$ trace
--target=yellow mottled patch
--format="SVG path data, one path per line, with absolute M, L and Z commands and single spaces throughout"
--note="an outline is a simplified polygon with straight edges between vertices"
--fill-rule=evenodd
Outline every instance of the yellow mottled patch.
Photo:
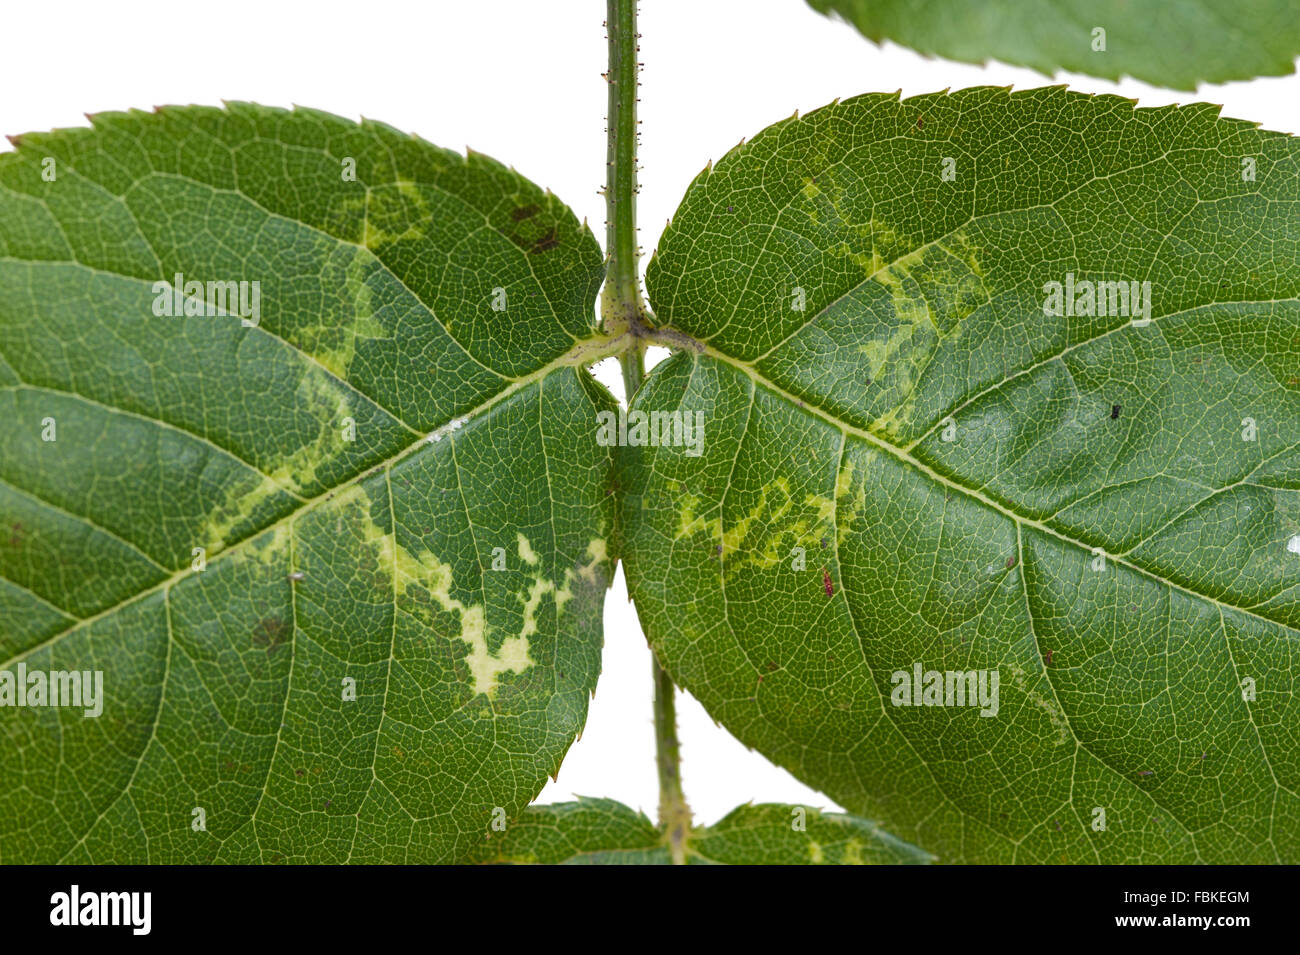
M 825 495 L 806 494 L 800 507 L 790 491 L 789 480 L 782 475 L 761 488 L 758 501 L 751 510 L 729 527 L 724 528 L 720 515 L 707 519 L 696 513 L 702 501 L 696 495 L 684 494 L 679 501 L 679 524 L 676 540 L 703 532 L 720 545 L 722 560 L 736 554 L 746 545 L 745 563 L 760 568 L 770 568 L 790 559 L 791 547 L 800 546 L 809 552 L 820 548 L 838 519 L 840 525 L 837 540 L 842 542 L 849 531 L 857 512 L 855 507 L 841 505 Z M 848 493 L 853 468 L 851 462 L 837 477 L 836 490 L 837 497 Z M 765 524 L 768 531 L 761 541 L 749 541 L 751 533 L 758 522 Z
M 270 498 L 285 492 L 302 498 L 315 483 L 318 466 L 343 452 L 342 421 L 351 414 L 348 393 L 322 369 L 314 365 L 305 365 L 295 395 L 296 406 L 310 416 L 318 426 L 315 438 L 283 457 L 262 477 L 232 484 L 227 490 L 224 499 L 209 514 L 199 534 L 210 556 L 225 548 L 233 531 L 255 515 Z
M 236 529 L 252 518 L 263 503 L 284 490 L 283 486 L 270 478 L 262 477 L 232 484 L 227 487 L 223 500 L 208 515 L 198 535 L 209 557 L 225 549 L 228 541 Z
M 427 202 L 413 181 L 401 179 L 396 182 L 396 192 L 389 185 L 367 190 L 365 225 L 363 235 L 363 244 L 373 251 L 399 241 L 422 238 L 426 235 L 423 224 L 431 221 L 432 213 Z M 396 230 L 397 224 L 405 224 L 401 231 Z
M 838 500 L 848 494 L 852 486 L 852 480 L 855 468 L 855 462 L 850 458 L 846 458 L 841 469 L 837 475 L 835 489 L 835 498 Z
M 353 248 L 345 269 L 339 269 L 337 255 L 328 257 L 323 264 L 322 285 L 327 288 L 342 287 L 341 315 L 326 313 L 318 325 L 297 327 L 293 334 L 294 342 L 340 379 L 347 380 L 356 352 L 358 341 L 391 339 L 391 334 L 375 317 L 374 292 L 366 278 L 377 266 L 377 258 L 367 249 Z
M 579 573 L 590 582 L 595 582 L 599 565 L 608 561 L 607 552 L 607 541 L 603 538 L 595 538 L 587 545 L 586 555 L 589 559 L 589 563 L 580 568 Z
M 589 559 L 588 564 L 578 566 L 576 577 L 581 579 L 591 586 L 597 585 L 600 580 L 601 564 L 608 561 L 606 540 L 602 538 L 593 538 L 586 547 L 586 555 Z M 575 578 L 574 570 L 565 570 L 563 587 L 556 590 L 555 595 L 557 614 L 563 611 L 565 604 L 573 597 L 572 588 Z
M 522 673 L 534 664 L 529 654 L 529 637 L 537 631 L 535 614 L 542 595 L 554 589 L 551 582 L 536 581 L 525 602 L 525 619 L 520 633 L 506 637 L 494 653 L 489 648 L 489 634 L 483 605 L 467 605 L 453 595 L 453 569 L 426 549 L 414 554 L 397 543 L 393 534 L 385 532 L 371 519 L 369 499 L 359 485 L 354 485 L 330 503 L 330 507 L 344 511 L 357 522 L 366 544 L 374 548 L 382 570 L 391 574 L 396 592 L 405 598 L 416 587 L 422 589 L 441 610 L 458 618 L 460 626 L 458 638 L 470 648 L 464 661 L 470 672 L 474 693 L 492 696 L 499 685 L 499 677 L 505 672 Z
M 269 565 L 279 558 L 288 553 L 291 540 L 291 531 L 288 522 L 276 526 L 269 534 L 265 534 L 257 539 L 244 551 L 244 555 L 265 565 Z
M 272 480 L 281 486 L 290 488 L 295 494 L 301 494 L 316 482 L 317 467 L 343 451 L 342 428 L 343 419 L 352 416 L 348 393 L 343 386 L 319 367 L 307 365 L 299 382 L 295 397 L 297 406 L 308 414 L 317 424 L 316 438 L 285 457 L 270 473 Z
M 537 632 L 536 615 L 542 599 L 545 594 L 555 591 L 555 586 L 553 582 L 537 576 L 534 580 L 524 603 L 524 620 L 520 636 L 526 638 Z
M 862 853 L 862 844 L 856 839 L 850 839 L 846 844 L 844 848 L 841 864 L 848 865 L 864 865 Z
M 809 840 L 808 845 L 808 850 L 810 863 L 816 865 L 826 864 L 823 850 L 821 845 L 815 841 Z
M 531 545 L 527 537 L 521 533 L 517 533 L 518 550 L 520 558 L 529 565 L 534 565 L 538 563 L 538 557 Z

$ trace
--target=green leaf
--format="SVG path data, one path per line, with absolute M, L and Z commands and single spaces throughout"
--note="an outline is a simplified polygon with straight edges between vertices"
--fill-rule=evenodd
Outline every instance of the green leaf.
M 590 421 L 613 400 L 584 373 L 603 261 L 593 237 L 557 199 L 484 155 L 461 157 L 376 123 L 233 103 L 226 110 L 189 107 L 93 116 L 93 128 L 20 137 L 18 152 L 0 157 L 0 519 L 0 669 L 103 671 L 102 715 L 51 706 L 0 709 L 0 858 L 7 862 L 436 861 L 459 859 L 482 845 L 494 816 L 522 812 L 580 731 L 600 664 L 600 611 L 613 557 L 609 451 L 596 445 Z M 260 310 L 210 307 L 211 315 L 161 316 L 176 275 L 203 282 L 260 283 Z M 216 288 L 204 285 L 191 304 L 217 306 Z
M 986 88 L 917 97 L 867 95 L 771 126 L 694 181 L 650 264 L 646 282 L 663 338 L 698 341 L 656 368 L 633 402 L 636 410 L 704 414 L 703 454 L 666 444 L 620 450 L 624 549 L 630 591 L 650 640 L 669 673 L 740 739 L 845 806 L 949 862 L 1300 862 L 1300 704 L 1294 691 L 1300 608 L 1300 156 L 1297 140 L 1220 117 L 1211 105 L 1136 110 L 1129 101 L 1045 88 L 1014 93 Z M 915 667 L 943 673 L 985 672 L 986 706 L 894 705 Z M 1139 282 L 1126 315 L 1115 285 L 1103 314 L 1069 316 L 1050 316 L 1052 282 Z
M 817 11 L 841 16 L 874 42 L 891 40 L 926 54 L 980 65 L 991 58 L 1051 75 L 1061 69 L 1114 80 L 1126 75 L 1157 85 L 1192 91 L 1199 82 L 1218 82 L 1290 74 L 1300 50 L 1300 19 L 1291 0 L 1264 0 L 1244 6 L 1212 0 L 1147 0 L 1141 4 L 1120 0 L 1032 0 L 1028 2 L 972 2 L 954 0 L 808 0 Z
M 602 865 L 635 864 L 662 865 L 671 863 L 668 847 L 662 844 L 662 834 L 645 815 L 615 800 L 581 797 L 576 802 L 531 806 L 501 834 L 495 838 L 484 860 L 500 864 L 597 864 Z
M 812 864 L 845 865 L 880 864 L 926 864 L 934 860 L 928 854 L 882 831 L 875 823 L 848 814 L 824 813 L 806 807 L 775 804 L 739 806 L 714 826 L 692 833 L 688 849 L 696 858 L 718 864 L 747 865 L 789 865 Z
M 922 864 L 932 861 L 927 854 L 879 830 L 875 824 L 849 815 L 823 813 L 806 807 L 766 804 L 740 806 L 713 827 L 692 830 L 687 845 L 687 864 Z M 583 798 L 576 802 L 531 807 L 496 840 L 489 861 L 518 864 L 671 864 L 664 834 L 643 815 L 614 800 Z

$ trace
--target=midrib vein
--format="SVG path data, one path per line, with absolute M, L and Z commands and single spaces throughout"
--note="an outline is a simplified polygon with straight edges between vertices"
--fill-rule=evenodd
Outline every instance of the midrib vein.
M 699 354 L 705 355 L 746 375 L 758 386 L 795 406 L 808 411 L 847 435 L 853 436 L 890 455 L 903 464 L 920 472 L 938 484 L 973 499 L 1008 518 L 1021 527 L 1029 527 L 1090 553 L 1096 548 L 1105 549 L 1101 544 L 1094 544 L 1073 537 L 1041 521 L 1025 516 L 980 490 L 955 481 L 914 457 L 906 450 L 868 431 L 848 423 L 809 399 L 792 394 L 745 363 L 704 344 Z M 1286 630 L 1300 637 L 1300 630 L 1257 612 L 1191 589 L 1132 561 L 1107 552 L 1108 559 L 1162 585 L 1228 610 Z
M 464 418 L 475 419 L 487 413 L 511 396 L 556 371 L 586 365 L 606 356 L 605 352 L 615 353 L 621 345 L 619 340 L 594 336 L 576 343 L 569 351 L 528 375 L 511 381 L 506 387 L 468 412 L 452 416 L 449 421 Z M 431 444 L 429 436 L 422 434 L 419 439 L 386 459 L 367 466 L 357 473 L 310 499 L 276 521 L 248 532 L 245 536 L 207 559 L 208 565 L 239 552 L 257 538 L 284 525 L 290 525 L 299 517 L 351 486 L 372 475 L 388 469 Z M 66 636 L 170 587 L 196 572 L 188 568 L 184 568 L 150 587 L 72 625 L 1 663 L 0 668 L 8 667 L 56 643 Z M 455 431 L 445 435 L 445 440 L 454 441 Z

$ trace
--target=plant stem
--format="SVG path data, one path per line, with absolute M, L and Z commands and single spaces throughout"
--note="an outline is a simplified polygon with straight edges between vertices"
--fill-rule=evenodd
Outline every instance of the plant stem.
M 637 191 L 636 152 L 639 136 L 636 110 L 638 83 L 638 45 L 636 0 L 607 0 L 607 22 L 609 70 L 605 77 L 608 85 L 606 211 L 607 277 L 602 296 L 602 314 L 606 333 L 617 334 L 630 329 L 634 335 L 644 326 L 645 310 L 640 291 L 635 200 Z
M 659 821 L 665 830 L 665 836 L 671 852 L 673 864 L 685 864 L 686 845 L 691 825 L 691 814 L 682 789 L 680 771 L 680 753 L 675 714 L 675 687 L 670 676 L 662 669 L 657 660 L 652 658 L 653 676 L 655 689 L 654 710 L 658 770 L 660 789 Z
M 637 0 L 607 0 L 608 57 L 607 180 L 605 185 L 607 274 L 602 296 L 603 327 L 607 335 L 629 334 L 631 342 L 620 355 L 626 398 L 629 405 L 644 379 L 646 312 L 640 288 L 636 218 L 636 149 L 639 139 L 636 116 L 638 63 Z M 675 716 L 674 683 L 653 658 L 654 716 L 660 797 L 659 818 L 674 864 L 684 864 L 691 817 L 681 786 L 679 747 Z

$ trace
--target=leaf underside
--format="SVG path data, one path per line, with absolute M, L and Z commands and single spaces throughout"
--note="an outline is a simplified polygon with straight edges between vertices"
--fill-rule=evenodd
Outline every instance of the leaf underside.
M 1300 706 L 1294 692 L 1300 629 L 1300 155 L 1296 140 L 1220 117 L 1212 106 L 1136 110 L 1129 101 L 1050 88 L 1016 92 L 984 88 L 907 99 L 871 94 L 773 125 L 698 176 L 661 241 L 646 278 L 657 323 L 700 341 L 657 367 L 633 402 L 637 410 L 705 413 L 703 455 L 672 446 L 621 448 L 622 526 L 629 588 L 659 660 L 733 734 L 848 808 L 948 862 L 1300 862 Z M 894 705 L 898 677 L 922 670 L 998 672 L 1000 707 Z M 1046 316 L 1048 288 L 1074 281 L 1151 282 L 1151 323 L 1118 313 Z
M 1269 0 L 1243 5 L 1210 0 L 1027 0 L 975 3 L 958 0 L 808 0 L 816 11 L 841 16 L 874 42 L 891 40 L 922 53 L 973 64 L 995 59 L 1051 75 L 1062 69 L 1115 81 L 1126 75 L 1156 85 L 1192 91 L 1200 81 L 1214 83 L 1293 73 L 1300 50 L 1300 17 L 1293 0 Z M 1094 31 L 1104 29 L 1104 39 Z
M 927 854 L 883 832 L 871 822 L 842 814 L 821 813 L 814 809 L 774 804 L 740 806 L 713 826 L 692 831 L 687 843 L 687 864 L 756 864 L 779 865 L 820 864 L 923 864 L 933 861 Z M 493 854 L 486 860 L 497 864 L 662 865 L 672 864 L 663 831 L 655 827 L 644 815 L 614 800 L 581 797 L 577 802 L 531 807 L 493 842 Z
M 0 862 L 423 862 L 462 859 L 480 850 L 494 812 L 519 813 L 541 788 L 582 726 L 600 664 L 600 609 L 614 554 L 609 451 L 596 445 L 591 421 L 613 401 L 567 354 L 593 333 L 593 303 L 604 269 L 595 239 L 556 198 L 486 156 L 453 154 L 371 121 L 359 125 L 321 112 L 239 105 L 93 116 L 93 128 L 22 136 L 16 153 L 0 157 L 0 416 L 0 670 L 103 670 L 105 703 L 98 719 L 69 708 L 0 709 Z M 260 283 L 260 322 L 246 326 L 233 310 L 159 318 L 153 285 L 191 280 Z M 219 305 L 206 283 L 190 300 Z M 41 440 L 45 418 L 56 423 L 55 441 Z

